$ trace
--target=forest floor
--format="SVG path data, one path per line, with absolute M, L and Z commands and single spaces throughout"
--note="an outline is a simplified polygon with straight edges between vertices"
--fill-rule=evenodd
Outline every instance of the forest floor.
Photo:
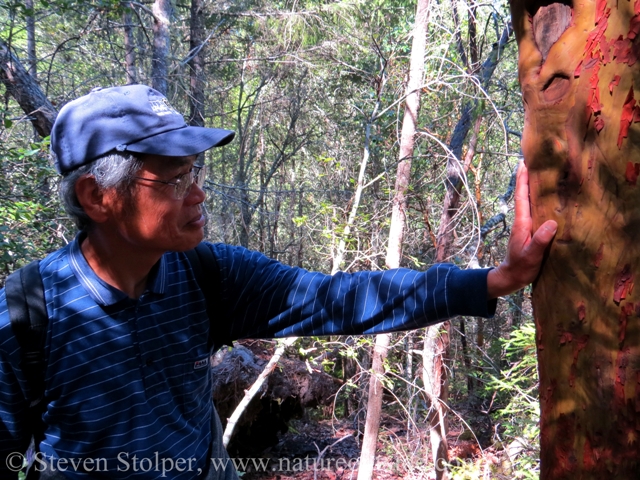
M 336 389 L 326 378 L 333 380 L 329 375 L 310 375 L 304 363 L 294 359 L 282 359 L 282 367 L 269 377 L 269 390 L 261 398 L 261 403 L 255 411 L 270 412 L 247 427 L 241 449 L 235 452 L 261 452 L 253 458 L 233 458 L 242 480 L 338 480 L 357 479 L 364 423 L 362 418 L 359 428 L 352 420 L 338 419 L 330 415 L 336 405 L 312 408 L 303 405 L 292 407 L 280 399 L 305 397 L 310 404 L 325 404 L 322 399 L 332 397 Z M 495 422 L 489 414 L 495 400 L 466 395 L 458 398 L 452 397 L 447 441 L 450 463 L 455 466 L 453 471 L 447 466 L 450 478 L 465 480 L 509 480 L 532 477 L 529 466 L 512 465 L 507 450 L 513 460 L 528 449 L 513 439 L 504 438 L 503 427 Z M 376 459 L 373 478 L 377 480 L 436 480 L 429 445 L 429 433 L 425 426 L 408 428 L 404 415 L 392 396 L 388 396 L 383 410 L 376 452 Z M 269 344 L 253 341 L 233 350 L 244 361 L 237 365 L 228 358 L 229 372 L 216 377 L 241 383 L 235 388 L 240 396 L 253 382 L 253 376 L 241 374 L 245 370 L 255 376 L 270 356 Z M 223 409 L 222 419 L 230 413 Z M 256 368 L 248 369 L 254 362 Z
M 348 422 L 335 420 L 295 420 L 290 423 L 290 430 L 281 436 L 279 443 L 261 455 L 261 464 L 248 464 L 246 470 L 240 477 L 244 480 L 356 480 L 358 473 L 358 461 L 361 445 L 352 424 Z M 373 478 L 379 480 L 435 480 L 434 468 L 428 466 L 424 438 L 407 438 L 406 426 L 390 416 L 385 416 L 382 422 L 377 449 L 377 455 Z M 461 430 L 452 429 L 448 438 L 450 458 L 457 458 L 470 465 L 470 476 L 458 477 L 472 479 L 490 479 L 513 478 L 500 473 L 505 456 L 491 447 L 481 450 L 475 440 L 462 439 Z M 422 432 L 422 436 L 428 436 L 428 432 Z M 413 446 L 414 451 L 405 451 Z

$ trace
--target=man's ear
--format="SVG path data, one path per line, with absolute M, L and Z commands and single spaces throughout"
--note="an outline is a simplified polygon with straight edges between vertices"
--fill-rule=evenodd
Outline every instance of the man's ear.
M 79 202 L 86 214 L 96 223 L 102 223 L 108 220 L 110 211 L 109 198 L 97 184 L 95 178 L 91 175 L 84 175 L 75 182 L 75 192 Z

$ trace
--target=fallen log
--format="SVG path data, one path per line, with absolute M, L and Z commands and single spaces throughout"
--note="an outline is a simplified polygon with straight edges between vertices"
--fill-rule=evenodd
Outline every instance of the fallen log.
M 231 456 L 246 457 L 257 454 L 278 443 L 278 435 L 288 430 L 287 423 L 293 418 L 300 418 L 308 408 L 330 405 L 342 382 L 318 369 L 312 368 L 297 358 L 289 358 L 284 356 L 279 359 L 274 370 L 266 379 L 238 419 L 228 447 Z M 213 397 L 224 427 L 236 407 L 261 374 L 271 357 L 272 345 L 266 342 L 244 341 L 233 348 L 221 351 L 216 354 L 212 363 Z

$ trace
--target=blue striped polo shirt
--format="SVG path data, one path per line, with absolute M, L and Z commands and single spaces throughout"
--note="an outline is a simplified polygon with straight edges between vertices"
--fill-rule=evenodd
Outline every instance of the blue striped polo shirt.
M 49 319 L 45 351 L 47 360 L 44 421 L 47 426 L 39 460 L 63 471 L 71 479 L 103 478 L 116 479 L 160 478 L 159 469 L 166 466 L 163 478 L 192 479 L 207 470 L 209 445 L 222 439 L 212 438 L 211 421 L 213 413 L 207 342 L 209 327 L 205 302 L 185 253 L 167 252 L 150 273 L 145 293 L 133 300 L 96 276 L 80 252 L 80 237 L 40 262 Z M 338 273 L 332 276 L 287 266 L 242 247 L 207 243 L 219 262 L 221 303 L 215 325 L 236 339 L 339 334 L 371 334 L 419 328 L 456 315 L 492 316 L 496 301 L 487 301 L 486 270 L 462 270 L 450 264 L 439 264 L 424 272 L 402 269 L 377 272 Z M 12 478 L 5 461 L 12 452 L 24 452 L 28 445 L 26 388 L 17 341 L 12 335 L 3 288 L 0 293 L 0 478 Z

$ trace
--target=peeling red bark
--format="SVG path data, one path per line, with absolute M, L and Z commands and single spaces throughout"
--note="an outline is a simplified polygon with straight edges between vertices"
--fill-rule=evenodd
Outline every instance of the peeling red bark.
M 632 290 L 633 286 L 633 276 L 630 271 L 630 264 L 626 264 L 623 269 L 616 277 L 614 289 L 613 301 L 617 304 L 619 304 L 621 300 L 625 299 L 627 294 Z
M 622 308 L 620 313 L 619 320 L 619 328 L 618 341 L 621 348 L 623 345 L 626 333 L 626 329 L 629 316 L 633 315 L 634 309 L 634 303 L 626 303 Z
M 578 368 L 578 357 L 580 353 L 587 345 L 589 339 L 589 335 L 582 335 L 575 343 L 573 351 L 573 361 L 571 365 L 571 370 L 568 381 L 570 387 L 574 387 L 575 380 Z
M 573 337 L 572 333 L 568 331 L 562 330 L 562 325 L 558 325 L 559 335 L 559 345 L 561 346 L 572 342 L 573 338 Z
M 633 86 L 631 86 L 626 98 L 623 106 L 621 115 L 620 120 L 620 127 L 617 144 L 619 150 L 621 149 L 623 140 L 628 136 L 628 131 L 631 124 L 633 120 L 635 105 L 634 91 Z
M 626 181 L 631 185 L 636 185 L 638 177 L 640 173 L 640 163 L 628 162 L 625 174 Z
M 619 76 L 621 75 L 615 75 L 613 79 L 610 83 L 609 86 L 609 91 L 611 95 L 613 93 L 613 89 L 614 87 L 619 85 L 621 77 Z
M 592 469 L 595 465 L 597 460 L 596 456 L 596 452 L 592 449 L 590 440 L 588 435 L 586 435 L 583 451 L 583 467 L 588 470 Z
M 619 408 L 624 406 L 625 400 L 624 388 L 626 381 L 626 371 L 628 364 L 629 347 L 627 347 L 619 351 L 617 355 L 616 362 L 615 398 L 615 402 Z
M 578 318 L 581 323 L 583 323 L 586 317 L 586 308 L 583 302 L 578 307 Z
M 558 427 L 564 433 L 557 443 L 555 453 L 557 460 L 556 470 L 552 473 L 556 476 L 570 474 L 576 471 L 577 464 L 577 460 L 573 450 L 573 446 L 574 442 L 576 425 L 575 418 L 571 415 L 567 415 L 561 414 L 558 420 Z

